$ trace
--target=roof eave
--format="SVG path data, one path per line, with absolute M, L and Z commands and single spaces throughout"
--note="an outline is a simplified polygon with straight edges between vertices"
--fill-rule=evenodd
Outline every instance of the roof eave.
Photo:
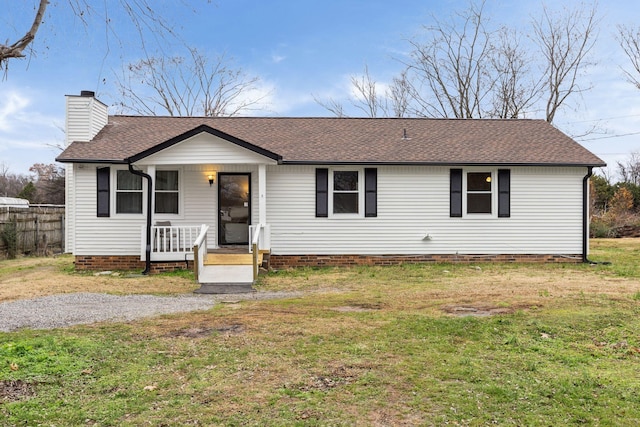
M 55 161 L 61 163 L 79 163 L 102 164 L 127 164 L 126 158 L 122 160 L 116 159 L 93 159 L 71 158 L 56 158 Z
M 309 161 L 283 160 L 280 164 L 287 165 L 370 165 L 393 166 L 518 166 L 547 167 L 551 166 L 558 167 L 605 167 L 606 163 L 602 162 L 598 163 L 592 163 L 550 162 L 458 162 L 434 161 L 412 161 L 408 162 L 398 161 L 338 161 L 334 160 L 328 161 Z

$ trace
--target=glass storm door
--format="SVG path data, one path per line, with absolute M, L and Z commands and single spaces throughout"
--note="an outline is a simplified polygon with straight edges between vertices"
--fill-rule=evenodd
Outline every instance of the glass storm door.
M 219 203 L 218 228 L 218 245 L 235 245 L 248 244 L 249 235 L 248 230 L 250 222 L 250 174 L 222 173 L 218 173 L 218 199 Z

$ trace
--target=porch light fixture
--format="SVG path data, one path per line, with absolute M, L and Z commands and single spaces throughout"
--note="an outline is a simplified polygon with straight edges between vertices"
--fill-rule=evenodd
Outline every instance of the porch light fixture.
M 209 185 L 212 186 L 214 182 L 214 176 L 213 174 L 209 174 L 208 177 Z

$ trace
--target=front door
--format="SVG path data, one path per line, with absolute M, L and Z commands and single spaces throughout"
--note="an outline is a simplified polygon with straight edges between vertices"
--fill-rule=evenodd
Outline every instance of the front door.
M 249 237 L 248 227 L 251 222 L 250 215 L 251 210 L 250 201 L 250 174 L 244 173 L 218 173 L 218 198 L 219 204 L 218 227 L 218 245 L 247 245 Z

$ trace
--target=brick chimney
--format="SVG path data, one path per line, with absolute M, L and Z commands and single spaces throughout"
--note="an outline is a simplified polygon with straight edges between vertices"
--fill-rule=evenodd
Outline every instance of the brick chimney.
M 108 106 L 96 99 L 94 91 L 87 91 L 83 90 L 79 95 L 66 95 L 66 118 L 65 122 L 66 146 L 75 141 L 89 141 L 107 124 L 108 118 Z

